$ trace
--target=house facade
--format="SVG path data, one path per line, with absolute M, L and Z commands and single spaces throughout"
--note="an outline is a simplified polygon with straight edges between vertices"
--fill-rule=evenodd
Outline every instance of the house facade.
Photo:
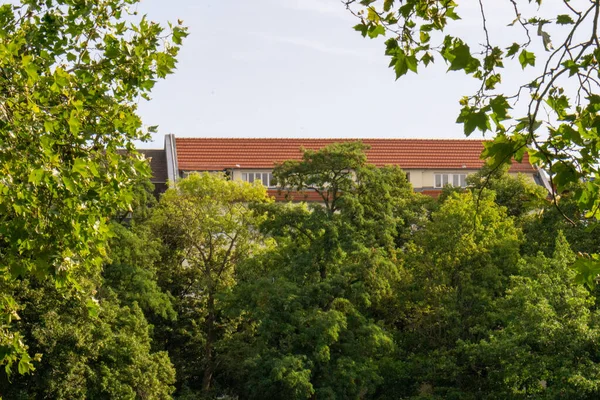
M 159 158 L 160 162 L 151 160 L 151 166 L 154 172 L 153 183 L 166 186 L 167 180 L 176 181 L 192 172 L 203 171 L 223 171 L 233 178 L 250 182 L 259 181 L 269 189 L 270 194 L 279 199 L 284 199 L 272 183 L 272 171 L 275 165 L 286 160 L 300 160 L 302 156 L 302 148 L 316 150 L 337 142 L 360 141 L 369 146 L 367 153 L 368 162 L 380 167 L 391 165 L 399 166 L 406 172 L 415 191 L 434 196 L 438 195 L 444 186 L 449 185 L 466 187 L 466 176 L 476 172 L 485 164 L 480 155 L 484 148 L 484 142 L 480 140 L 462 139 L 309 139 L 287 138 L 179 138 L 171 134 L 165 136 L 165 145 Z M 526 153 L 521 163 L 513 162 L 509 174 L 523 174 L 534 182 L 549 188 L 545 173 L 531 164 Z M 319 200 L 316 196 L 304 192 L 297 200 Z M 145 154 L 149 150 L 139 150 Z

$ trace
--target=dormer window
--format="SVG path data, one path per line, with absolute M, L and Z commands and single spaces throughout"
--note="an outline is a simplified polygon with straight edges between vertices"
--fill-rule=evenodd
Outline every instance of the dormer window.
M 442 188 L 448 185 L 465 188 L 466 186 L 466 174 L 443 174 L 435 174 L 434 187 L 437 188 Z
M 242 180 L 251 183 L 257 181 L 261 182 L 264 186 L 269 187 L 274 187 L 271 183 L 273 180 L 273 174 L 269 172 L 242 172 Z

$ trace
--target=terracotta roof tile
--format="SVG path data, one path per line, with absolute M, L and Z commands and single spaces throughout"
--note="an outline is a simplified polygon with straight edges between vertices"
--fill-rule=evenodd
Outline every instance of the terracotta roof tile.
M 315 191 L 311 190 L 307 190 L 302 192 L 296 191 L 291 191 L 272 189 L 268 189 L 268 194 L 273 197 L 278 201 L 287 201 L 300 202 L 304 201 L 311 202 L 322 202 L 323 200 L 321 196 Z
M 484 142 L 479 140 L 458 139 L 311 139 L 265 138 L 261 139 L 247 138 L 176 138 L 177 157 L 180 170 L 217 170 L 232 168 L 259 169 L 270 169 L 277 163 L 290 159 L 301 159 L 301 147 L 315 150 L 336 142 L 361 141 L 371 147 L 367 152 L 368 161 L 378 166 L 397 165 L 404 169 L 480 169 L 485 162 L 480 158 Z M 513 162 L 510 172 L 532 172 L 536 170 L 530 165 L 526 152 L 522 163 Z

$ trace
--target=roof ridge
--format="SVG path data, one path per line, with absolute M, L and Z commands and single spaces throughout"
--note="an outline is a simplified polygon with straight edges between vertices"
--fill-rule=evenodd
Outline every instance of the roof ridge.
M 387 138 L 332 138 L 334 137 L 326 138 L 317 138 L 311 137 L 307 138 L 301 137 L 207 137 L 209 136 L 201 137 L 181 137 L 175 136 L 176 139 L 205 139 L 228 140 L 343 140 L 348 141 L 355 140 L 353 141 L 364 140 L 382 140 L 386 141 L 388 140 L 392 141 L 399 140 L 424 141 L 462 141 L 481 142 L 492 141 L 489 139 L 461 138 Z

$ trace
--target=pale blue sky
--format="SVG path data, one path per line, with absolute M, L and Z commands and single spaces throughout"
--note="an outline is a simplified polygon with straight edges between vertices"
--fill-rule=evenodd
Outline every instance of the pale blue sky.
M 163 134 L 170 133 L 183 137 L 308 137 L 463 138 L 462 126 L 455 123 L 459 108 L 458 101 L 461 95 L 471 94 L 477 86 L 476 82 L 458 73 L 445 73 L 446 67 L 441 61 L 433 68 L 395 80 L 393 71 L 389 67 L 382 40 L 366 40 L 351 28 L 357 23 L 338 0 L 143 0 L 137 10 L 152 19 L 162 21 L 182 19 L 189 28 L 190 35 L 184 42 L 176 73 L 156 85 L 152 101 L 140 103 L 140 113 L 146 125 L 159 125 L 159 131 L 150 147 L 162 147 Z M 462 36 L 473 37 L 475 47 L 482 37 L 477 1 L 464 1 L 458 11 L 464 18 L 454 27 Z M 488 1 L 492 40 L 501 38 L 507 46 L 513 39 L 505 37 L 504 28 L 514 17 L 501 1 Z M 521 70 L 516 64 L 507 68 L 507 77 L 515 76 L 522 83 Z

